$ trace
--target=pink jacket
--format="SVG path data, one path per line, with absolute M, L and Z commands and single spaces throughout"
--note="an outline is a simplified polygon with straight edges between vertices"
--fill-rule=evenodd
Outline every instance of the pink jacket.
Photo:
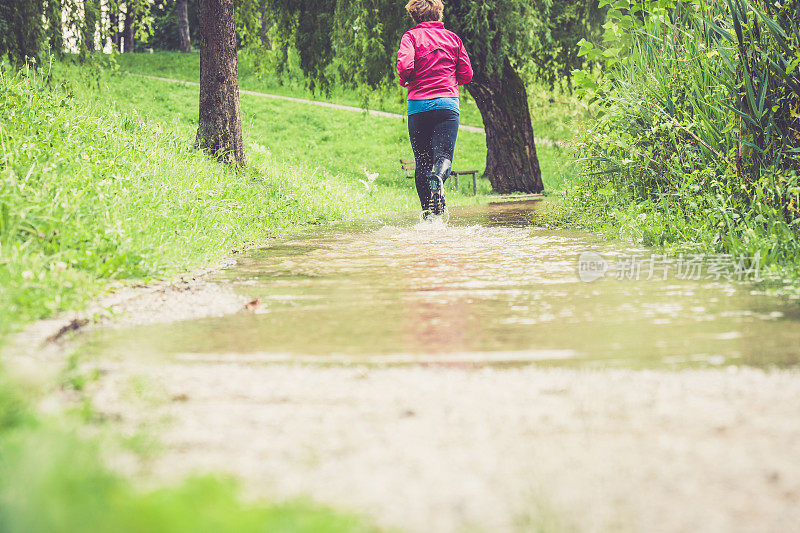
M 397 56 L 397 69 L 400 85 L 409 88 L 408 100 L 424 100 L 442 97 L 459 97 L 458 86 L 469 83 L 473 75 L 471 63 L 460 38 L 454 33 L 445 29 L 443 22 L 422 22 L 404 34 Z

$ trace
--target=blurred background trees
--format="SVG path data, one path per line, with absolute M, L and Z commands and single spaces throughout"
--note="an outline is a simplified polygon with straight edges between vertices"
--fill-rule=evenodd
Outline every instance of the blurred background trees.
M 46 40 L 44 16 L 46 12 L 39 0 L 8 0 L 0 3 L 0 52 L 16 62 L 22 61 L 27 57 L 38 57 L 44 47 Z
M 473 0 L 446 2 L 445 25 L 461 35 L 474 64 L 476 76 L 467 89 L 478 105 L 487 135 L 487 176 L 497 192 L 541 192 L 543 186 L 530 116 L 526 83 L 536 80 L 571 89 L 571 70 L 585 66 L 588 58 L 578 55 L 577 41 L 597 39 L 603 11 L 594 0 L 571 2 L 507 0 L 490 4 Z M 299 66 L 311 91 L 328 92 L 334 84 L 370 91 L 395 85 L 394 58 L 401 35 L 414 24 L 396 0 L 234 0 L 237 45 L 271 55 L 270 67 L 281 71 L 292 56 L 299 58 Z M 2 32 L 0 51 L 17 63 L 27 57 L 39 58 L 46 49 L 57 55 L 68 53 L 82 57 L 95 51 L 128 53 L 150 49 L 190 51 L 192 45 L 200 45 L 197 0 L 11 0 L 0 8 L 0 28 L 11 28 Z
M 473 0 L 449 0 L 445 8 L 445 25 L 461 36 L 473 62 L 475 77 L 467 89 L 478 105 L 486 132 L 487 160 L 485 174 L 497 192 L 542 192 L 543 186 L 529 110 L 526 82 L 521 75 L 546 80 L 552 85 L 559 81 L 568 80 L 571 70 L 586 63 L 586 59 L 564 53 L 579 40 L 596 37 L 600 10 L 596 3 L 558 6 L 558 20 L 551 20 L 552 1 L 506 0 L 490 3 Z M 335 73 L 344 83 L 376 89 L 395 82 L 394 57 L 400 38 L 413 24 L 400 2 L 389 0 L 344 0 L 304 1 L 272 0 L 284 49 L 292 47 L 300 54 L 300 66 L 314 85 L 325 91 Z M 588 19 L 594 25 L 581 25 Z M 564 29 L 558 25 L 570 22 Z

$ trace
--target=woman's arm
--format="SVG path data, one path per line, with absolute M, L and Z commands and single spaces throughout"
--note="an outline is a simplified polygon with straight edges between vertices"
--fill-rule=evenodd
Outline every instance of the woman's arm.
M 458 85 L 464 85 L 470 82 L 473 77 L 473 71 L 470 60 L 462 43 L 460 43 L 456 68 L 456 78 Z
M 399 78 L 399 84 L 402 86 L 407 87 L 411 79 L 414 68 L 415 50 L 413 43 L 412 38 L 410 33 L 405 33 L 401 41 L 400 48 L 397 55 L 397 70 Z

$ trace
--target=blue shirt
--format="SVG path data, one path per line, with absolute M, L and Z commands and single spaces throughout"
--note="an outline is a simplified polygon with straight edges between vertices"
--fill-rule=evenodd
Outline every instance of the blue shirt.
M 458 98 L 448 97 L 442 97 L 426 100 L 408 100 L 407 114 L 410 115 L 424 112 L 436 109 L 449 109 L 460 113 L 460 106 Z

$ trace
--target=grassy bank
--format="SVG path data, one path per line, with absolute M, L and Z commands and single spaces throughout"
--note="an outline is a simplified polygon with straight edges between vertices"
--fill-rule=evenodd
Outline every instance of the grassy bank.
M 0 74 L 0 144 L 2 151 L 0 214 L 0 316 L 0 331 L 5 334 L 18 324 L 82 304 L 110 280 L 161 277 L 214 262 L 244 243 L 257 242 L 301 224 L 320 223 L 390 209 L 403 209 L 411 205 L 409 192 L 389 188 L 376 195 L 354 180 L 341 180 L 325 169 L 304 167 L 299 161 L 278 157 L 251 139 L 251 169 L 235 172 L 191 149 L 192 123 L 175 116 L 167 105 L 158 108 L 160 114 L 151 121 L 135 104 L 138 97 L 125 97 L 140 88 L 117 85 L 124 105 L 107 105 L 107 99 L 85 86 L 78 70 L 59 70 L 55 77 L 17 74 L 3 68 Z

